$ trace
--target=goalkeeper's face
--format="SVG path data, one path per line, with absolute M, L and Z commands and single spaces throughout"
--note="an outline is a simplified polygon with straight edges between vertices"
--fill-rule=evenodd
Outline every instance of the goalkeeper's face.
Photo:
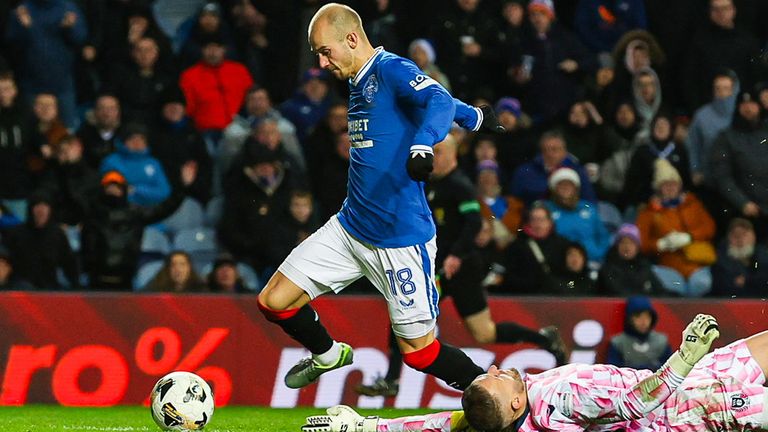
M 353 78 L 357 71 L 355 67 L 354 49 L 356 45 L 354 38 L 350 38 L 350 34 L 344 34 L 334 27 L 323 21 L 319 21 L 315 23 L 310 34 L 310 44 L 314 53 L 317 55 L 320 67 L 330 72 L 338 79 L 343 79 Z
M 527 393 L 525 385 L 519 372 L 515 369 L 501 370 L 494 365 L 489 368 L 487 373 L 479 376 L 473 381 L 473 385 L 478 385 L 485 389 L 488 393 L 497 403 L 505 425 L 510 424 L 522 415 L 527 405 Z

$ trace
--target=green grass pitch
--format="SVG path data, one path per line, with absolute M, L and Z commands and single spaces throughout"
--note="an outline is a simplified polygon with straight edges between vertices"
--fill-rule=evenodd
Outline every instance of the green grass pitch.
M 137 431 L 156 432 L 161 430 L 153 423 L 148 407 L 71 408 L 49 405 L 32 405 L 20 407 L 0 407 L 0 432 L 62 431 L 73 432 L 103 431 L 126 432 Z M 242 431 L 255 432 L 299 431 L 305 417 L 323 413 L 324 409 L 316 408 L 279 409 L 264 407 L 226 407 L 216 410 L 211 422 L 203 431 L 210 432 Z M 426 410 L 411 410 L 381 409 L 379 410 L 358 410 L 363 415 L 379 415 L 385 417 L 393 417 L 426 413 Z

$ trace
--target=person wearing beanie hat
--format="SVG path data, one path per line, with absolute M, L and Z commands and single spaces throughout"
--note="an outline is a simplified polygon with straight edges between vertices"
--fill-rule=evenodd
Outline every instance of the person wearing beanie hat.
M 3 237 L 3 241 L 8 248 L 17 277 L 28 281 L 38 289 L 55 290 L 67 287 L 74 289 L 80 289 L 79 266 L 76 257 L 63 230 L 59 226 L 52 208 L 52 198 L 44 191 L 39 191 L 32 194 L 28 199 L 28 215 L 25 223 L 12 228 L 8 231 L 8 235 Z M 62 285 L 57 275 L 58 270 L 63 273 L 67 283 Z
M 604 263 L 600 270 L 598 280 L 598 292 L 602 295 L 608 296 L 623 297 L 640 294 L 652 296 L 658 296 L 667 294 L 661 283 L 652 270 L 652 265 L 649 259 L 640 252 L 641 240 L 641 235 L 638 227 L 633 224 L 622 224 L 616 233 L 613 245 L 608 252 Z
M 645 255 L 656 259 L 658 265 L 653 269 L 666 289 L 677 294 L 687 296 L 702 296 L 711 289 L 711 275 L 708 266 L 714 262 L 716 257 L 714 248 L 711 242 L 715 233 L 715 223 L 699 199 L 692 193 L 684 191 L 680 176 L 675 168 L 666 159 L 656 159 L 653 183 L 656 192 L 640 211 L 637 217 L 637 225 L 641 234 L 641 249 Z
M 583 245 L 591 262 L 601 262 L 610 246 L 610 236 L 597 211 L 597 207 L 593 204 L 581 199 L 580 194 L 581 181 L 577 172 L 571 168 L 563 167 L 556 170 L 551 174 L 548 182 L 550 191 L 550 199 L 545 202 L 551 212 L 557 233 L 570 240 Z
M 211 292 L 218 293 L 244 293 L 251 292 L 251 288 L 246 285 L 239 272 L 236 259 L 230 253 L 221 253 L 215 260 L 211 270 L 207 277 L 208 288 Z
M 528 13 L 534 13 L 539 12 L 545 14 L 551 20 L 555 20 L 555 8 L 552 0 L 531 0 L 528 4 Z
M 501 119 L 501 113 L 508 112 L 512 114 L 518 119 L 522 116 L 522 110 L 520 102 L 517 98 L 511 97 L 501 97 L 497 102 L 495 108 L 496 113 Z
M 282 103 L 278 108 L 281 114 L 295 126 L 298 139 L 303 143 L 315 127 L 326 115 L 336 99 L 336 95 L 330 85 L 328 71 L 320 68 L 313 67 L 303 73 L 301 84 L 294 95 Z
M 414 61 L 419 68 L 449 91 L 451 91 L 451 88 L 449 79 L 436 64 L 436 54 L 432 44 L 428 39 L 419 38 L 412 41 L 409 46 L 408 51 L 409 58 Z
M 655 370 L 661 366 L 673 354 L 667 335 L 654 330 L 658 322 L 658 313 L 653 307 L 649 298 L 641 295 L 636 295 L 626 299 L 625 310 L 624 331 L 612 337 L 610 341 L 606 363 L 621 367 Z

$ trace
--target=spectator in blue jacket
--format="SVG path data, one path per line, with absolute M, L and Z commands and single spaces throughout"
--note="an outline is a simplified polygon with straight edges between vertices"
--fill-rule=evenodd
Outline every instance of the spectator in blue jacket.
M 594 262 L 602 262 L 610 245 L 610 236 L 598 214 L 596 204 L 580 199 L 579 192 L 582 183 L 576 171 L 570 168 L 564 167 L 553 172 L 549 179 L 550 199 L 546 203 L 552 215 L 555 225 L 556 232 L 562 236 L 580 244 L 585 248 L 589 261 Z
M 101 174 L 111 171 L 117 171 L 123 174 L 130 187 L 128 191 L 128 202 L 146 207 L 157 205 L 162 202 L 170 196 L 171 188 L 165 173 L 160 162 L 149 153 L 147 138 L 148 133 L 145 126 L 136 123 L 127 125 L 123 143 L 118 143 L 116 151 L 103 160 L 100 169 Z
M 581 185 L 580 195 L 582 199 L 593 203 L 597 201 L 596 195 L 585 170 L 573 156 L 568 153 L 564 138 L 561 133 L 553 131 L 543 133 L 539 141 L 541 153 L 532 160 L 518 167 L 514 174 L 510 187 L 510 194 L 523 200 L 527 206 L 537 200 L 546 199 L 548 192 L 548 179 L 551 173 L 562 167 L 572 168 L 578 175 Z
M 20 86 L 23 94 L 29 99 L 40 93 L 53 93 L 59 101 L 62 118 L 68 127 L 73 128 L 77 126 L 76 100 L 74 75 L 75 63 L 80 47 L 86 40 L 87 30 L 83 15 L 73 2 L 66 0 L 25 0 L 9 15 L 6 30 L 6 40 L 15 50 L 20 61 L 18 74 Z
M 644 296 L 634 296 L 627 299 L 625 311 L 624 331 L 611 339 L 607 357 L 607 363 L 622 367 L 653 370 L 661 366 L 669 357 L 672 353 L 667 336 L 654 330 L 658 320 L 658 315 L 649 298 Z
M 574 26 L 583 43 L 595 53 L 610 52 L 624 33 L 634 29 L 645 29 L 647 24 L 644 4 L 642 0 L 581 0 L 577 3 Z
M 317 68 L 311 68 L 304 73 L 301 86 L 294 96 L 281 104 L 278 109 L 286 119 L 295 125 L 297 136 L 302 145 L 306 145 L 305 140 L 315 127 L 326 115 L 334 100 L 328 81 L 329 77 L 327 71 Z

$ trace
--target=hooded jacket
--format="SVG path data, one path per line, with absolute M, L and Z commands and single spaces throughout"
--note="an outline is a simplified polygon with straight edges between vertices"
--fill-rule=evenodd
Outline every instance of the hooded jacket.
M 635 296 L 627 299 L 625 310 L 624 332 L 612 338 L 609 347 L 607 363 L 622 367 L 629 367 L 637 369 L 643 369 L 656 370 L 671 356 L 672 352 L 667 336 L 654 330 L 658 320 L 658 314 L 651 304 L 650 299 L 644 296 Z M 633 327 L 631 319 L 632 315 L 644 311 L 649 311 L 652 318 L 650 329 L 647 333 L 640 333 Z
M 608 252 L 605 262 L 599 271 L 598 288 L 602 295 L 611 296 L 624 296 L 641 294 L 655 296 L 667 294 L 660 282 L 653 272 L 651 262 L 639 252 L 633 259 L 629 260 L 624 259 L 619 255 L 616 243 Z
M 171 188 L 162 166 L 158 160 L 150 155 L 149 149 L 137 152 L 129 150 L 122 142 L 118 142 L 116 152 L 105 158 L 101 163 L 100 172 L 117 171 L 124 175 L 127 182 L 133 189 L 128 198 L 129 202 L 144 206 L 151 206 L 156 205 L 168 198 L 171 192 Z
M 515 171 L 510 187 L 510 194 L 520 199 L 529 205 L 535 201 L 547 198 L 548 189 L 548 178 L 551 173 L 546 170 L 542 156 L 539 153 L 533 160 L 522 165 Z M 596 202 L 597 198 L 593 187 L 589 180 L 585 170 L 572 155 L 569 155 L 561 162 L 559 167 L 566 167 L 574 169 L 579 175 L 581 186 L 581 198 L 590 202 Z

